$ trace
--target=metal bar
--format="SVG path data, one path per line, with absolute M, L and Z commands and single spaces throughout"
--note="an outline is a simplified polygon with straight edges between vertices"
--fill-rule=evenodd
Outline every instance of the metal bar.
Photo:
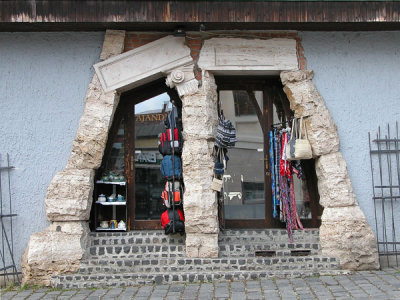
M 6 266 L 2 268 L 0 268 L 0 271 L 6 270 L 15 267 L 12 265 L 8 265 L 10 266 Z
M 12 210 L 11 193 L 11 186 L 10 177 L 10 173 L 9 171 L 7 172 L 8 178 L 8 182 L 9 200 L 9 213 L 10 215 L 12 214 Z M 11 217 L 10 221 L 10 225 L 11 241 L 12 250 L 11 254 L 13 257 L 14 252 L 13 235 L 13 220 Z M 7 166 L 10 167 L 10 164 L 9 155 L 7 152 Z
M 0 215 L 0 218 L 7 217 L 14 217 L 19 215 L 15 214 L 6 214 L 4 215 Z
M 6 273 L 0 274 L 0 276 L 4 276 L 13 275 L 13 276 L 18 275 L 23 273 L 21 272 L 8 272 Z M 19 277 L 17 276 L 16 276 L 17 278 Z M 19 279 L 18 280 L 19 282 Z
M 374 197 L 372 198 L 376 200 L 383 199 L 400 199 L 400 196 L 379 196 L 378 197 Z
M 396 153 L 395 157 L 396 161 L 397 176 L 398 190 L 399 195 L 400 193 L 400 160 L 399 153 Z M 395 143 L 395 148 L 399 150 L 400 142 L 399 137 L 398 122 L 396 122 L 396 137 L 397 141 Z M 397 248 L 397 242 L 396 237 L 395 235 L 394 242 L 394 250 L 396 253 L 396 263 L 397 267 L 399 266 Z
M 385 201 L 382 201 L 381 205 L 382 209 L 381 213 L 382 219 L 382 228 L 383 242 L 386 242 L 383 245 L 384 252 L 388 252 L 388 245 L 386 244 L 387 240 L 386 222 L 385 211 Z M 378 151 L 377 149 L 378 156 L 379 168 L 380 184 L 383 185 L 383 175 L 382 168 L 381 145 L 379 142 L 377 145 Z M 382 138 L 381 137 L 381 129 L 379 125 L 378 130 L 378 139 Z M 383 189 L 381 189 L 381 195 L 383 195 Z M 387 263 L 389 266 L 389 261 L 387 258 Z
M 8 166 L 10 167 L 0 167 L 0 171 L 4 170 L 8 170 L 16 168 L 12 166 Z
M 389 142 L 400 142 L 400 140 L 398 139 L 391 139 L 390 137 L 386 139 L 376 139 L 372 141 L 375 142 L 386 142 L 384 143 Z
M 390 187 L 389 192 L 391 196 L 390 201 L 391 209 L 391 213 L 392 223 L 391 221 L 392 229 L 392 240 L 395 241 L 396 239 L 396 233 L 394 221 L 394 215 L 393 198 L 394 200 L 393 193 L 393 189 L 391 188 Z M 387 155 L 388 173 L 389 185 L 391 186 L 393 185 L 392 176 L 392 158 L 388 153 Z M 388 123 L 387 125 L 387 135 L 389 141 L 390 139 L 390 127 Z M 390 142 L 386 142 L 386 148 L 390 150 L 391 150 L 391 144 Z M 397 254 L 396 256 L 396 265 L 398 265 Z
M 4 268 L 5 266 L 5 256 L 4 237 L 4 227 L 3 222 L 1 222 L 2 226 L 1 234 L 2 248 L 1 257 L 3 265 Z M 2 174 L 0 171 L 0 215 L 3 215 L 3 210 L 2 195 L 3 191 L 2 190 Z M 0 169 L 6 169 L 6 167 L 1 167 L 1 160 L 2 158 L 0 154 Z M 9 280 L 8 277 L 7 275 L 7 280 Z M 1 218 L 0 220 L 2 220 Z
M 400 185 L 386 185 L 382 186 L 374 186 L 374 188 L 399 188 L 400 186 Z
M 391 244 L 392 245 L 399 244 L 400 246 L 400 242 L 386 242 L 386 244 Z M 378 244 L 383 244 L 383 242 L 378 242 Z
M 393 154 L 391 153 L 396 154 L 396 153 L 398 154 L 400 153 L 400 149 L 398 150 L 373 150 L 372 149 L 371 154 L 379 154 L 377 155 L 382 154 L 390 153 Z

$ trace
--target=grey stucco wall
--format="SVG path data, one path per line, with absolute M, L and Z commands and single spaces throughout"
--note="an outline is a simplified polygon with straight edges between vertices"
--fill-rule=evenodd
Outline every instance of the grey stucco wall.
M 19 268 L 22 255 L 27 245 L 30 235 L 47 227 L 48 223 L 45 213 L 44 202 L 47 187 L 56 172 L 63 170 L 67 162 L 83 108 L 86 91 L 94 72 L 92 65 L 98 61 L 104 36 L 102 32 L 94 33 L 0 33 L 0 145 L 1 163 L 4 164 L 6 152 L 10 154 L 11 164 L 17 168 L 11 171 L 12 206 L 14 213 L 19 214 L 13 221 L 15 258 Z M 8 197 L 3 195 L 3 206 L 8 212 Z M 3 176 L 3 189 L 7 179 Z M 6 221 L 6 229 L 9 230 L 9 225 Z
M 369 131 L 375 136 L 379 126 L 384 127 L 389 123 L 393 131 L 396 121 L 400 121 L 400 32 L 396 32 L 366 32 L 362 33 L 350 32 L 301 32 L 301 36 L 308 69 L 314 70 L 315 75 L 313 80 L 324 99 L 329 110 L 338 128 L 341 145 L 340 149 L 347 163 L 354 190 L 361 208 L 365 214 L 371 227 L 375 230 L 374 208 L 372 198 L 372 188 L 368 136 Z M 400 226 L 399 206 L 397 204 L 395 218 L 398 226 Z

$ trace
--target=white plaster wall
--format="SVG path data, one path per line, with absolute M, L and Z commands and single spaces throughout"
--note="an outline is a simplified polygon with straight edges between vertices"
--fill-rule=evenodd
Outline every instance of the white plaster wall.
M 300 32 L 307 62 L 307 68 L 315 71 L 314 81 L 337 125 L 341 144 L 340 149 L 347 163 L 354 190 L 360 205 L 374 231 L 375 226 L 368 139 L 368 132 L 376 134 L 378 126 L 385 127 L 389 122 L 393 131 L 396 120 L 400 122 L 400 31 L 395 32 Z M 395 206 L 395 217 L 397 226 L 400 226 L 400 205 Z
M 19 269 L 22 255 L 31 234 L 49 226 L 45 213 L 44 201 L 47 187 L 56 172 L 60 171 L 65 167 L 82 112 L 86 90 L 94 72 L 92 65 L 99 60 L 104 33 L 0 33 L 0 143 L 1 165 L 5 163 L 5 154 L 10 153 L 11 164 L 17 168 L 11 172 L 11 184 L 13 212 L 19 215 L 13 221 L 15 258 Z M 8 199 L 3 199 L 3 205 L 8 209 Z M 7 178 L 2 177 L 3 188 Z M 5 227 L 9 231 L 9 223 Z

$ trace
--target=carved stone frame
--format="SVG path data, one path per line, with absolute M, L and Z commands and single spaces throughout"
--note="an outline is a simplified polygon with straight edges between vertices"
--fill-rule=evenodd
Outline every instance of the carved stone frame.
M 298 70 L 295 42 L 289 39 L 253 40 L 216 38 L 206 41 L 200 53 L 199 66 L 202 70 L 202 80 L 201 85 L 194 77 L 190 51 L 179 38 L 167 37 L 123 54 L 125 32 L 107 30 L 101 56 L 105 61 L 96 65 L 96 72 L 89 86 L 85 101 L 85 105 L 70 157 L 65 170 L 56 174 L 48 189 L 46 199 L 46 212 L 51 225 L 42 232 L 32 235 L 23 258 L 23 282 L 49 285 L 51 276 L 76 271 L 87 250 L 89 229 L 87 223 L 91 210 L 94 172 L 100 166 L 113 116 L 119 101 L 119 92 L 167 75 L 166 85 L 177 89 L 183 103 L 184 146 L 182 158 L 186 189 L 184 206 L 186 217 L 186 254 L 190 257 L 218 257 L 218 225 L 216 197 L 211 188 L 213 169 L 213 158 L 212 154 L 217 118 L 217 89 L 212 73 L 237 74 L 280 74 L 284 89 L 295 115 L 307 117 L 306 123 L 315 158 L 319 192 L 321 196 L 320 204 L 325 207 L 320 228 L 320 238 L 323 254 L 339 258 L 342 269 L 375 269 L 379 267 L 377 249 L 374 235 L 356 200 L 344 160 L 339 150 L 339 139 L 335 125 L 321 96 L 312 82 L 313 72 Z M 155 68 L 141 72 L 128 70 L 124 76 L 115 73 L 122 68 L 117 63 L 136 65 L 155 44 L 159 47 L 169 47 L 179 53 L 178 58 L 174 58 L 174 53 L 162 56 L 157 58 L 167 60 Z M 214 55 L 224 53 L 237 60 L 232 64 Z

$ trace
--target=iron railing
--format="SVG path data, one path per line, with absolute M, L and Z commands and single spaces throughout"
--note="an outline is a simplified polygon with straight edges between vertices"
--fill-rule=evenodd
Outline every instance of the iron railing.
M 10 171 L 15 168 L 10 165 L 9 153 L 6 158 L 6 165 L 2 166 L 1 154 L 0 157 L 0 212 L 1 234 L 1 241 L 0 258 L 2 262 L 2 268 L 0 268 L 0 277 L 4 277 L 5 283 L 10 282 L 16 282 L 20 283 L 18 274 L 22 274 L 17 269 L 14 257 L 13 225 L 13 218 L 18 215 L 12 212 L 12 199 L 11 186 Z M 3 181 L 5 181 L 5 189 L 3 186 Z
M 398 121 L 393 132 L 388 124 L 384 134 L 379 127 L 375 138 L 371 137 L 371 133 L 369 133 L 370 160 L 371 168 L 373 192 L 373 197 L 375 220 L 375 226 L 377 242 L 381 265 L 386 266 L 399 266 L 400 246 L 400 229 L 400 144 Z

